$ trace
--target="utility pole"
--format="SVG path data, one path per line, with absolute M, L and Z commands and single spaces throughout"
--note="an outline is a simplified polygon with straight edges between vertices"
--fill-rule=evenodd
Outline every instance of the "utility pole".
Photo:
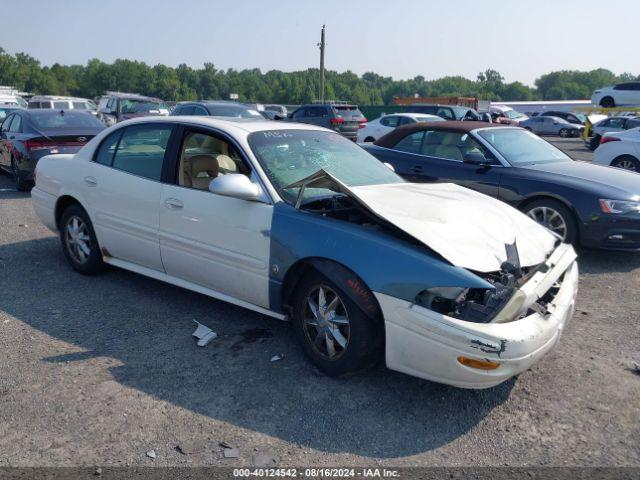
M 320 77 L 319 94 L 319 98 L 320 102 L 324 103 L 325 97 L 325 85 L 324 87 L 325 79 L 324 59 L 325 49 L 325 25 L 323 25 L 321 32 L 321 41 L 318 45 L 320 49 Z

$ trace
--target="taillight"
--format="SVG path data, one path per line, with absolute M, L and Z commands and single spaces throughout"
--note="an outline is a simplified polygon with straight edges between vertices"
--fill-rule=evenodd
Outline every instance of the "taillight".
M 611 142 L 620 141 L 621 141 L 621 139 L 616 137 L 602 137 L 600 143 L 600 145 Z
M 361 129 L 365 127 L 367 122 L 367 120 L 364 116 L 359 122 L 359 128 Z
M 345 124 L 344 123 L 344 118 L 340 117 L 335 117 L 330 119 L 330 124 L 335 125 Z
M 57 146 L 55 143 L 37 140 L 26 140 L 25 143 L 27 150 L 32 151 L 34 150 L 49 149 L 53 148 Z

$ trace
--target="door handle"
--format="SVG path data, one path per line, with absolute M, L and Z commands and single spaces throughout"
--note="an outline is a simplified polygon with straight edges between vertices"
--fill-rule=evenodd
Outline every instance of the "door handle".
M 183 204 L 180 200 L 173 198 L 169 198 L 164 201 L 166 207 L 172 210 L 182 209 L 183 208 Z
M 91 187 L 95 187 L 97 185 L 97 181 L 94 177 L 88 176 L 86 177 L 84 177 L 84 181 L 87 185 Z
M 416 165 L 412 167 L 411 167 L 410 171 L 413 173 L 422 173 L 423 171 L 423 167 L 420 165 Z

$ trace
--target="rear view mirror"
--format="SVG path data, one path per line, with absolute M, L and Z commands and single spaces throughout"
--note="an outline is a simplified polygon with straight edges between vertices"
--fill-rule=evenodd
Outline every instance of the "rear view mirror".
M 464 157 L 463 162 L 466 163 L 476 165 L 485 165 L 490 163 L 482 153 L 476 152 L 468 152 Z
M 249 178 L 242 174 L 227 174 L 214 178 L 209 185 L 209 191 L 215 194 L 251 201 L 259 201 L 261 196 L 261 191 L 259 186 L 251 182 Z

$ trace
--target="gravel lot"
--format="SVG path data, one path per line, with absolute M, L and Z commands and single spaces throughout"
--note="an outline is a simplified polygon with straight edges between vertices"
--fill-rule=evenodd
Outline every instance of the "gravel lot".
M 12 191 L 7 176 L 0 179 L 0 466 L 119 465 L 172 465 L 387 466 L 552 465 L 640 466 L 640 372 L 634 365 L 639 364 L 640 254 L 584 251 L 580 254 L 581 282 L 576 315 L 557 349 L 520 377 L 488 391 L 468 391 L 431 383 L 380 368 L 368 374 L 344 380 L 329 379 L 316 372 L 304 358 L 287 324 L 128 272 L 112 269 L 96 277 L 83 277 L 66 266 L 57 238 L 40 224 L 32 210 L 29 195 Z M 219 337 L 205 348 L 197 348 L 192 337 L 195 319 L 218 331 Z M 577 139 L 562 141 L 560 146 L 573 155 L 592 156 Z M 238 458 L 224 458 L 221 441 L 238 450 Z M 284 353 L 284 360 L 271 363 L 271 356 Z M 154 449 L 155 460 L 145 454 Z

